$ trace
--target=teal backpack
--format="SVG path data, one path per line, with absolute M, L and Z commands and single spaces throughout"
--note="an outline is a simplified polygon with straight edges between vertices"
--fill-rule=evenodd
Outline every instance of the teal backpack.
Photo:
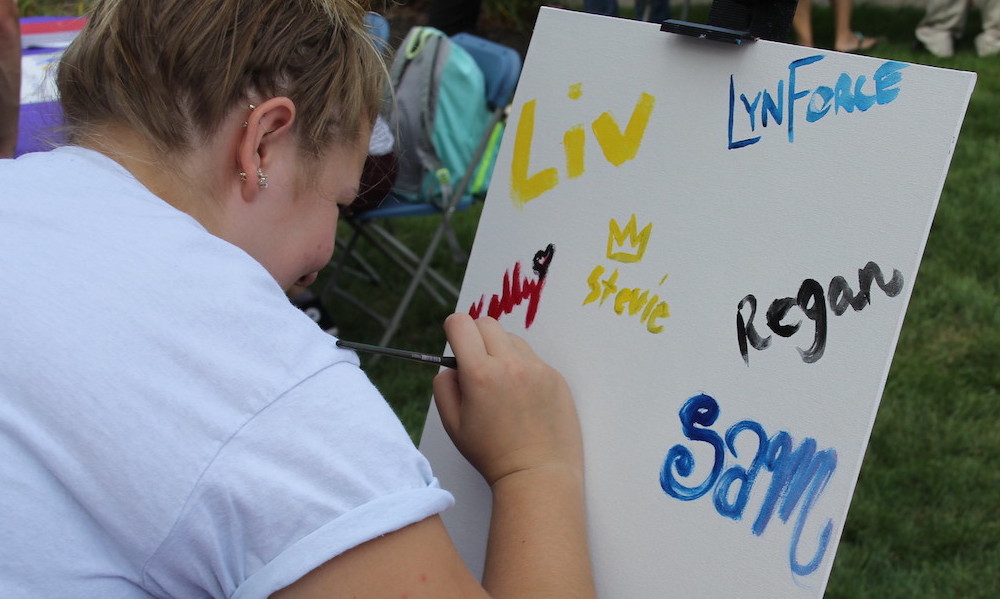
M 394 192 L 408 201 L 431 201 L 440 205 L 466 174 L 474 154 L 486 133 L 491 115 L 486 102 L 484 77 L 476 62 L 466 51 L 440 31 L 430 27 L 412 27 L 392 61 L 390 73 L 395 99 L 393 114 L 397 143 L 399 166 Z M 468 190 L 473 196 L 483 196 L 488 184 L 501 131 L 494 131 L 483 158 L 473 167 L 475 171 Z

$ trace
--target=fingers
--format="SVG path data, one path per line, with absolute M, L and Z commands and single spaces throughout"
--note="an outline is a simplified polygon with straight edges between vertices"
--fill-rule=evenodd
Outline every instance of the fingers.
M 475 322 L 468 314 L 456 313 L 449 316 L 444 323 L 444 328 L 447 339 L 459 361 L 468 364 L 473 364 L 485 357 L 487 353 L 485 344 Z
M 445 334 L 460 363 L 466 366 L 466 370 L 473 368 L 488 358 L 506 358 L 516 354 L 517 350 L 513 345 L 512 338 L 494 318 L 484 317 L 474 321 L 468 314 L 453 314 L 444 321 Z
M 454 433 L 461 427 L 461 393 L 457 373 L 453 370 L 447 369 L 442 371 L 433 379 L 433 389 L 435 402 L 443 425 L 449 436 L 454 437 Z
M 509 342 L 511 346 L 518 354 L 531 359 L 537 359 L 537 356 L 531 346 L 522 338 L 516 335 L 508 333 Z
M 457 313 L 449 316 L 446 320 L 444 326 L 447 338 L 460 362 L 464 364 L 474 363 L 488 356 L 502 358 L 510 356 L 520 351 L 528 345 L 518 338 L 506 332 L 496 319 L 489 317 L 485 317 L 474 320 L 467 314 Z M 519 342 L 516 346 L 515 339 Z
M 579 427 L 569 389 L 561 375 L 537 356 L 526 341 L 515 335 L 507 333 L 495 319 L 483 318 L 474 321 L 468 314 L 454 314 L 445 321 L 445 331 L 460 365 L 459 369 L 440 373 L 434 380 L 435 397 L 442 423 L 458 449 L 491 485 L 510 473 L 548 464 L 558 463 L 582 471 L 582 453 L 579 440 Z
M 477 327 L 481 335 L 487 352 L 490 356 L 497 357 L 505 357 L 510 355 L 514 351 L 511 342 L 510 336 L 494 318 L 487 317 L 478 319 L 476 322 Z

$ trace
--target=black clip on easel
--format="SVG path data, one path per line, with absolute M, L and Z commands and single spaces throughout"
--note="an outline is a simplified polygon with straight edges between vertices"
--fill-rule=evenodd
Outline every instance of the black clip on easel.
M 671 19 L 664 21 L 661 25 L 661 30 L 693 37 L 741 45 L 745 42 L 760 39 L 776 41 L 785 41 L 790 31 L 798 0 L 713 0 L 707 25 Z

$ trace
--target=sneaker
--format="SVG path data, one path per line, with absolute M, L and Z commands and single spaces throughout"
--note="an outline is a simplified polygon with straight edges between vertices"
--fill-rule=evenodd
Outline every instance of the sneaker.
M 917 39 L 928 52 L 938 57 L 945 58 L 950 57 L 954 55 L 954 40 L 950 32 L 922 27 L 916 29 L 915 34 Z
M 986 57 L 995 55 L 1000 53 L 1000 39 L 994 36 L 994 34 L 989 32 L 983 32 L 976 37 L 974 41 L 977 53 L 980 57 Z
M 334 324 L 319 297 L 308 291 L 297 294 L 290 299 L 292 303 L 316 323 L 321 329 L 330 334 L 336 336 L 339 330 Z

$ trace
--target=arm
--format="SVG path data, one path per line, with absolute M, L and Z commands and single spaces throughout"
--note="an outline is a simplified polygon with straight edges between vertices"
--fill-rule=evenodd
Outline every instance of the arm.
M 483 584 L 493 597 L 516 598 L 543 597 L 575 598 L 594 597 L 584 514 L 582 444 L 575 409 L 566 383 L 558 373 L 539 359 L 522 339 L 505 333 L 496 321 L 488 318 L 473 322 L 466 315 L 452 316 L 446 324 L 448 337 L 462 367 L 458 371 L 444 372 L 435 381 L 435 393 L 444 426 L 460 451 L 478 469 L 492 489 L 493 507 Z M 471 332 L 478 328 L 481 337 Z
M 20 104 L 21 60 L 20 33 L 16 0 L 0 0 L 0 158 L 13 157 L 17 140 L 18 118 Z
M 283 599 L 330 597 L 440 599 L 451 597 L 513 599 L 549 598 L 576 599 L 595 598 L 584 519 L 582 446 L 576 415 L 567 385 L 557 372 L 542 362 L 520 338 L 506 333 L 494 319 L 473 320 L 466 315 L 454 315 L 445 322 L 446 333 L 462 368 L 443 372 L 434 380 L 435 396 L 444 426 L 460 450 L 491 486 L 494 499 L 483 586 L 467 571 L 438 516 L 364 544 L 333 559 L 272 597 Z

